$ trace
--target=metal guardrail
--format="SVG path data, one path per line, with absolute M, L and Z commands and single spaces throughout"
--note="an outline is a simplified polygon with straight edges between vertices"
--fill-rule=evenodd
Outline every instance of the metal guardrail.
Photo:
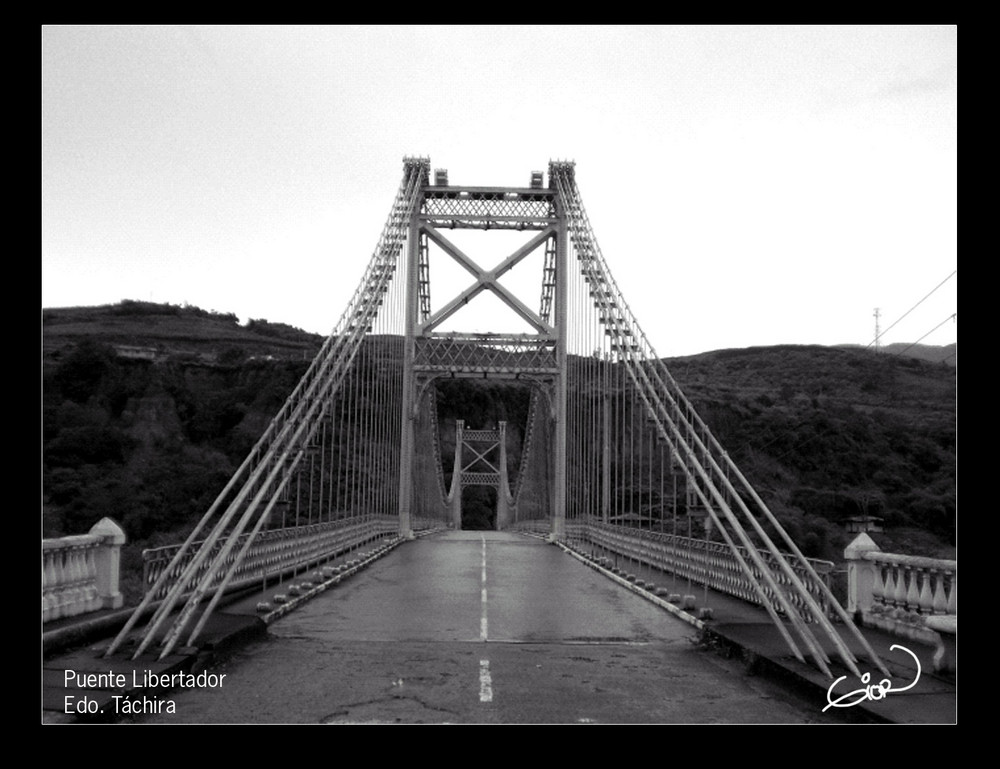
M 330 559 L 373 540 L 398 533 L 398 518 L 394 516 L 381 516 L 374 518 L 347 518 L 324 523 L 261 531 L 251 545 L 228 585 L 229 590 L 236 590 L 274 578 L 289 571 Z M 143 550 L 143 580 L 147 593 L 180 549 L 181 544 Z M 166 596 L 194 558 L 199 547 L 189 549 L 188 556 L 173 567 L 173 572 L 160 586 L 152 598 L 157 601 Z M 215 556 L 225 544 L 220 540 L 197 573 L 189 575 L 189 589 L 193 590 L 197 582 L 210 567 Z M 227 565 L 233 560 L 248 535 L 244 533 L 230 553 Z M 213 588 L 220 584 L 225 571 L 221 569 Z
M 636 528 L 595 523 L 573 525 L 567 521 L 567 534 L 573 539 L 590 543 L 661 571 L 671 573 L 700 587 L 706 586 L 718 592 L 744 600 L 755 605 L 763 605 L 760 594 L 756 591 L 730 548 L 727 544 Z M 805 567 L 794 564 L 793 571 L 828 618 L 835 614 L 824 591 L 807 572 Z M 775 583 L 782 589 L 790 583 L 771 552 L 761 549 L 758 553 L 762 561 L 770 570 Z M 805 599 L 795 590 L 786 590 L 786 598 L 806 623 L 815 621 Z M 830 588 L 834 566 L 830 561 L 808 559 L 818 577 Z M 784 613 L 779 600 L 765 584 L 764 592 L 778 613 Z M 760 585 L 763 581 L 755 566 L 751 570 Z M 744 548 L 737 548 L 747 561 Z

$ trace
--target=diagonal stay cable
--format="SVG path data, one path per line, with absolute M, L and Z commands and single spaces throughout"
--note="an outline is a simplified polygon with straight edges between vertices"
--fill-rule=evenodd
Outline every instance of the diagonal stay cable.
M 232 532 L 228 534 L 226 543 L 192 595 L 165 641 L 161 659 L 172 649 L 195 609 L 228 556 L 237 539 L 264 498 L 269 492 L 279 472 L 284 472 L 286 458 L 295 445 L 302 445 L 302 433 L 305 425 L 312 424 L 309 435 L 315 431 L 315 425 L 322 420 L 327 404 L 339 387 L 356 355 L 366 330 L 376 315 L 391 278 L 391 270 L 368 271 L 366 277 L 375 278 L 359 290 L 359 295 L 369 298 L 369 302 L 363 304 L 351 331 L 352 343 L 343 350 L 331 372 L 331 378 L 324 381 L 305 413 L 292 423 L 297 426 L 276 461 L 271 462 L 272 468 L 261 487 Z M 401 248 L 404 238 L 398 234 L 408 217 L 408 211 L 399 211 L 398 205 L 395 209 L 396 237 L 390 238 L 383 255 L 393 259 Z M 407 173 L 406 181 L 405 209 L 411 210 L 415 204 L 421 181 L 418 174 Z M 228 584 L 229 579 L 239 564 L 238 559 L 231 564 L 223 585 Z M 213 608 L 220 594 L 218 590 L 209 608 Z M 199 626 L 203 626 L 207 616 L 207 612 Z M 242 552 L 249 546 L 250 537 Z
M 372 311 L 372 298 L 389 283 L 392 269 L 388 269 L 386 255 L 398 249 L 401 242 L 398 232 L 400 222 L 405 220 L 407 207 L 412 205 L 414 194 L 426 172 L 420 165 L 407 163 L 406 173 L 377 249 L 353 298 L 344 312 L 334 331 L 326 340 L 320 352 L 261 438 L 182 548 L 161 575 L 153 589 L 148 592 L 144 604 L 155 594 L 168 575 L 173 574 L 198 533 L 213 516 L 240 479 L 249 471 L 243 489 L 194 559 L 185 570 L 157 611 L 136 654 L 137 657 L 151 640 L 181 594 L 189 585 L 248 490 L 259 478 L 263 468 L 273 461 L 272 457 L 282 444 L 287 445 L 290 426 L 296 423 L 328 379 L 328 371 L 344 361 L 345 357 L 353 358 L 353 351 L 364 332 L 365 321 Z M 105 654 L 111 655 L 130 630 L 145 607 L 141 604 Z
M 842 656 L 850 667 L 853 663 L 853 656 L 847 648 L 842 646 L 842 642 L 837 634 L 829 624 L 824 614 L 815 603 L 810 594 L 806 591 L 799 581 L 797 576 L 790 572 L 784 558 L 779 554 L 776 555 L 778 562 L 786 571 L 792 584 L 796 586 L 800 593 L 800 595 L 812 609 L 814 614 L 824 627 L 831 635 L 831 639 L 837 644 Z M 758 532 L 758 534 L 765 543 L 769 545 L 769 549 L 774 554 L 773 544 L 770 543 L 770 538 L 763 532 L 755 518 L 746 507 L 739 495 L 731 485 L 725 475 L 721 473 L 721 470 L 715 462 L 707 448 L 701 444 L 702 449 L 713 464 L 713 468 L 724 480 L 734 498 L 739 504 L 741 508 L 754 525 Z M 755 500 L 768 516 L 770 512 L 752 489 L 746 480 L 734 465 L 726 452 L 722 451 L 720 446 L 718 448 L 717 442 L 701 421 L 685 399 L 685 402 L 691 412 L 700 423 L 704 430 L 705 434 L 709 436 L 710 442 L 716 446 L 717 450 L 721 451 L 725 462 L 736 470 L 738 477 L 744 485 L 748 487 L 755 498 Z M 819 580 L 811 566 L 808 562 L 794 546 L 794 542 L 789 544 L 794 548 L 793 553 L 805 564 L 806 568 L 820 587 L 820 589 L 829 592 L 822 580 Z M 772 515 L 769 519 L 776 528 L 789 543 L 790 539 L 787 534 L 780 525 L 776 523 Z M 826 596 L 830 601 L 832 606 L 836 606 L 838 610 L 843 611 L 839 604 L 832 596 L 832 593 Z M 641 329 L 636 326 L 634 323 L 628 325 L 636 328 L 643 341 L 645 346 L 649 347 L 648 342 L 642 333 Z M 861 640 L 866 646 L 873 658 L 877 660 L 877 655 L 867 646 L 867 642 L 862 637 Z M 683 410 L 675 404 L 675 408 L 678 414 L 683 416 Z M 595 243 L 590 244 L 597 251 L 596 256 L 600 256 L 599 252 Z M 622 302 L 626 312 L 628 312 L 627 306 L 622 298 Z M 589 226 L 584 229 L 584 233 L 589 232 Z M 660 368 L 663 368 L 662 361 L 658 361 Z M 679 396 L 683 398 L 683 394 L 677 389 Z M 857 629 L 853 627 L 853 623 L 851 623 L 852 629 L 857 633 Z M 693 435 L 697 435 L 697 431 L 693 431 Z M 582 209 L 582 203 L 577 202 Z M 613 277 L 610 282 L 613 287 Z M 664 373 L 669 377 L 669 371 Z M 616 291 L 619 297 L 621 293 Z M 583 237 L 588 237 L 585 233 Z M 669 397 L 669 389 L 667 393 Z M 699 443 L 701 439 L 697 439 Z M 618 287 L 614 286 L 615 290 Z M 664 386 L 661 381 L 661 386 Z M 846 619 L 849 623 L 849 618 Z M 605 269 L 606 272 L 606 264 Z

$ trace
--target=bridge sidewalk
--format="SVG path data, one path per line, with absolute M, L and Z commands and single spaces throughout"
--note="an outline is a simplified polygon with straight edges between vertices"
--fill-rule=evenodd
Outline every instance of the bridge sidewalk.
M 871 676 L 863 682 L 843 662 L 833 642 L 816 623 L 808 626 L 828 658 L 833 678 L 828 678 L 814 663 L 805 644 L 789 624 L 788 629 L 807 661 L 798 660 L 765 610 L 747 602 L 654 570 L 622 560 L 624 571 L 645 582 L 647 587 L 637 587 L 632 580 L 608 573 L 636 591 L 661 604 L 666 602 L 654 594 L 652 585 L 660 585 L 672 593 L 694 596 L 696 606 L 685 611 L 671 605 L 672 612 L 702 630 L 702 642 L 728 655 L 739 655 L 746 661 L 749 674 L 770 676 L 816 700 L 818 710 L 828 707 L 849 722 L 912 724 L 957 724 L 957 673 L 934 673 L 934 647 L 921 642 L 900 637 L 876 628 L 859 628 L 863 637 L 890 672 L 892 690 L 902 689 L 916 680 L 915 686 L 904 691 L 891 691 L 881 697 L 878 688 L 870 690 L 873 696 L 869 698 L 860 693 L 867 685 L 877 686 L 885 677 L 871 660 L 861 641 L 840 621 L 833 626 L 856 659 L 859 672 Z M 703 606 L 711 610 L 711 619 L 698 620 L 697 616 Z M 904 647 L 916 655 L 918 662 L 900 648 L 892 649 L 894 645 Z M 828 703 L 842 697 L 837 707 Z M 842 675 L 847 677 L 833 686 Z

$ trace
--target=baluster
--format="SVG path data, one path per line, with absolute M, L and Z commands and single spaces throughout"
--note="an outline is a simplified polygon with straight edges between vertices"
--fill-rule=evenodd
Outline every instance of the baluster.
M 51 603 L 50 612 L 52 619 L 58 619 L 62 614 L 62 599 L 58 592 L 62 589 L 61 580 L 62 550 L 53 550 L 49 555 L 47 567 L 47 572 L 49 591 L 49 599 Z
M 59 617 L 71 616 L 72 602 L 73 598 L 71 565 L 71 548 L 67 546 L 59 554 L 57 562 L 57 572 L 59 608 Z
M 90 545 L 83 551 L 82 556 L 85 575 L 83 611 L 87 612 L 96 610 L 100 608 L 100 599 L 98 596 L 97 583 L 97 570 L 95 557 L 96 551 L 96 545 Z
M 53 595 L 56 601 L 55 619 L 67 616 L 67 608 L 69 585 L 69 580 L 67 558 L 68 547 L 62 547 L 54 553 L 53 566 L 55 577 Z
M 885 608 L 887 603 L 887 588 L 883 578 L 883 572 L 884 564 L 875 560 L 873 563 L 874 567 L 873 602 L 873 606 L 878 605 Z
M 69 561 L 69 584 L 67 616 L 74 616 L 82 612 L 84 608 L 82 601 L 84 594 L 82 584 L 84 577 L 84 571 L 81 557 L 82 553 L 79 547 L 72 547 L 68 553 Z
M 934 585 L 932 605 L 933 614 L 945 614 L 947 611 L 947 597 L 945 591 L 945 586 L 946 572 L 941 569 L 930 569 L 931 573 L 933 577 Z
M 957 615 L 957 566 L 956 571 L 952 573 L 951 580 L 951 586 L 947 606 L 947 613 L 951 615 Z
M 58 580 L 54 561 L 59 551 L 45 551 L 43 558 L 43 621 L 59 618 L 59 601 L 56 593 Z
M 893 563 L 892 568 L 894 575 L 894 591 L 892 595 L 893 604 L 897 608 L 905 608 L 906 592 L 906 570 L 901 566 Z
M 885 606 L 887 610 L 892 609 L 895 604 L 895 599 L 899 574 L 896 565 L 890 562 L 883 563 L 884 569 L 884 594 Z
M 929 567 L 920 569 L 921 583 L 921 587 L 918 601 L 921 614 L 928 615 L 933 613 L 933 593 L 931 587 L 931 575 L 932 569 Z
M 919 568 L 907 566 L 906 571 L 907 577 L 906 608 L 911 611 L 919 608 L 919 591 L 918 586 L 919 572 Z
M 78 603 L 80 592 L 79 585 L 81 577 L 81 572 L 79 565 L 78 551 L 76 547 L 72 547 L 67 550 L 65 558 L 66 600 L 64 611 L 64 616 L 74 616 L 80 612 Z

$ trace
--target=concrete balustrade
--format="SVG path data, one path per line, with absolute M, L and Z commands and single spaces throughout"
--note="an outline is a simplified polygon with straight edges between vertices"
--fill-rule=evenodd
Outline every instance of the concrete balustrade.
M 868 534 L 860 534 L 843 552 L 847 562 L 848 590 L 848 611 L 865 615 L 890 615 L 896 619 L 958 614 L 958 561 L 882 552 Z
M 957 561 L 884 553 L 867 534 L 861 534 L 844 550 L 848 568 L 848 612 L 864 615 L 890 615 L 897 619 L 923 617 L 935 615 L 957 615 Z
M 104 518 L 92 527 L 89 533 L 55 539 L 45 539 L 42 543 L 42 623 L 104 609 L 121 608 L 124 599 L 119 589 L 120 552 L 126 538 L 121 528 L 109 518 Z
M 936 646 L 935 666 L 939 671 L 953 669 L 954 661 L 942 636 L 957 637 L 957 561 L 887 553 L 883 553 L 875 542 L 863 532 L 844 550 L 848 568 L 848 609 L 860 624 L 882 629 L 905 638 L 924 642 Z

